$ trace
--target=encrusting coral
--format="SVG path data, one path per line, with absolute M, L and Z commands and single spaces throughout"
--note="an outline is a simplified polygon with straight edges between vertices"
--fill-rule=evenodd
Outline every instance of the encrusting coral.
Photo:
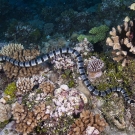
M 34 74 L 40 73 L 38 72 L 42 70 L 42 67 L 39 65 L 32 67 L 19 67 L 12 64 L 8 62 L 6 62 L 3 66 L 3 68 L 7 76 L 7 77 L 11 78 L 24 77 L 29 77 L 33 75 Z M 33 50 L 23 50 L 16 52 L 14 52 L 14 53 L 11 57 L 22 62 L 25 61 L 30 60 L 34 58 L 39 55 L 39 51 L 35 49 L 31 49 Z
M 110 37 L 108 37 L 106 41 L 106 45 L 113 47 L 112 56 L 113 54 L 113 60 L 118 62 L 122 61 L 122 66 L 125 66 L 128 62 L 128 60 L 133 59 L 135 56 L 135 32 L 134 28 L 135 24 L 135 20 L 131 21 L 128 22 L 126 20 L 123 25 L 119 25 L 118 24 L 117 29 L 113 27 L 111 32 L 110 30 Z
M 100 132 L 102 132 L 105 128 L 107 125 L 107 124 L 104 119 L 100 118 L 100 115 L 98 114 L 93 115 L 93 113 L 88 110 L 83 110 L 81 114 L 80 113 L 80 118 L 79 118 L 76 120 L 75 121 L 71 126 L 69 131 L 68 135 L 79 135 L 83 134 L 81 135 L 86 135 L 86 128 L 88 131 L 87 127 L 89 127 L 87 126 L 94 127 Z

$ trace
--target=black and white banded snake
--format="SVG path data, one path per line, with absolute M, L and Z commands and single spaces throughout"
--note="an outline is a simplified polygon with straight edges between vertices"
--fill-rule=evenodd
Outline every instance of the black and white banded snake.
M 112 92 L 121 92 L 125 100 L 125 101 L 134 106 L 135 106 L 135 102 L 134 100 L 129 98 L 127 92 L 122 88 L 118 87 L 110 88 L 104 91 L 100 91 L 98 90 L 93 86 L 91 84 L 85 72 L 84 66 L 83 59 L 81 55 L 77 50 L 70 48 L 62 48 L 55 50 L 38 58 L 36 58 L 32 60 L 24 62 L 21 62 L 11 58 L 7 56 L 0 56 L 0 61 L 6 61 L 12 63 L 14 65 L 22 67 L 28 67 L 35 66 L 39 64 L 41 64 L 46 61 L 50 59 L 51 58 L 58 56 L 56 55 L 61 55 L 65 53 L 69 54 L 73 54 L 77 60 L 77 67 L 79 71 L 81 78 L 88 90 L 94 95 L 103 97 L 111 93 Z

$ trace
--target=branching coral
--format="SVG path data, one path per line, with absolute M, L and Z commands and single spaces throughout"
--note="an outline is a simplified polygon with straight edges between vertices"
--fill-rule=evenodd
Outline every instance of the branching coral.
M 77 40 L 78 39 L 80 41 L 81 41 L 85 38 L 89 39 L 87 40 L 93 43 L 96 43 L 101 41 L 105 39 L 107 31 L 109 31 L 109 30 L 108 26 L 104 25 L 100 25 L 102 26 L 92 28 L 89 32 L 91 34 L 89 35 L 82 35 L 78 36 Z
M 23 45 L 19 44 L 15 44 L 11 43 L 6 46 L 2 47 L 1 51 L 0 49 L 0 54 L 12 57 L 14 53 L 15 52 L 16 52 L 20 51 L 24 49 Z
M 108 37 L 106 41 L 106 44 L 112 47 L 113 47 L 112 56 L 113 56 L 113 60 L 118 62 L 122 61 L 122 66 L 125 66 L 128 61 L 129 60 L 135 57 L 135 31 L 134 29 L 135 25 L 135 21 L 131 21 L 127 22 L 124 22 L 124 24 L 120 26 L 120 25 L 117 26 L 117 30 L 116 28 L 112 28 L 112 31 L 110 31 L 110 36 L 112 37 Z
M 93 113 L 88 110 L 84 110 L 80 115 L 80 118 L 79 118 L 74 122 L 70 128 L 69 133 L 68 135 L 78 135 L 83 134 L 85 135 L 88 129 L 87 130 L 88 126 L 93 127 L 94 127 L 100 132 L 102 132 L 107 125 L 107 124 L 104 119 L 100 118 L 100 115 L 98 114 L 93 115 Z
M 32 90 L 32 89 L 34 85 L 34 79 L 33 78 L 29 78 L 21 77 L 23 78 L 18 78 L 17 83 L 16 81 L 17 91 L 17 95 L 21 95 L 22 94 L 27 93 Z
M 39 86 L 40 89 L 44 92 L 48 94 L 50 93 L 50 94 L 54 92 L 54 84 L 48 81 L 49 82 L 45 81 L 47 82 L 42 82 Z
M 48 117 L 49 119 L 49 114 L 45 114 L 46 107 L 45 103 L 41 102 L 38 106 L 35 106 L 33 110 L 29 111 L 24 105 L 20 105 L 20 104 L 16 102 L 13 106 L 12 109 L 13 111 L 12 112 L 13 116 L 16 121 L 16 130 L 19 132 L 23 133 L 23 135 L 26 135 L 33 131 L 33 130 L 37 125 L 39 121 L 42 121 L 47 119 Z
M 29 77 L 33 75 L 34 74 L 40 73 L 38 72 L 42 70 L 42 67 L 40 65 L 32 67 L 18 67 L 8 62 L 6 62 L 3 66 L 3 68 L 7 76 L 7 77 L 11 78 L 24 77 Z M 13 52 L 14 53 L 11 57 L 17 60 L 20 60 L 21 62 L 33 59 L 34 58 L 39 55 L 39 51 L 34 49 L 30 50 L 24 50 Z

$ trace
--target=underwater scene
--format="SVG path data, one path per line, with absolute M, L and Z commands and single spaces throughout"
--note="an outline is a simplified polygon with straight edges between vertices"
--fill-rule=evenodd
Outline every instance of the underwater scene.
M 135 135 L 135 0 L 0 0 L 0 135 Z

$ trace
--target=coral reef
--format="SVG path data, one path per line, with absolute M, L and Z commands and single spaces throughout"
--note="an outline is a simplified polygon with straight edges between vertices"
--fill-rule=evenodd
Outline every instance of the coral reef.
M 16 130 L 19 132 L 23 133 L 23 135 L 26 135 L 33 131 L 33 130 L 37 125 L 39 121 L 41 121 L 46 120 L 49 116 L 49 114 L 45 114 L 46 107 L 44 102 L 41 102 L 37 107 L 36 105 L 32 111 L 29 111 L 25 106 L 18 104 L 20 103 L 17 103 L 17 102 L 13 104 L 12 109 L 13 110 L 12 113 L 14 118 L 16 122 Z
M 19 67 L 15 66 L 12 64 L 8 62 L 6 62 L 3 66 L 3 68 L 8 78 L 12 78 L 23 77 L 29 77 L 33 75 L 34 74 L 40 73 L 38 72 L 41 71 L 42 71 L 42 67 L 39 65 L 32 67 L 27 67 L 29 68 L 23 67 Z M 17 51 L 13 53 L 15 54 L 12 55 L 12 58 L 22 61 L 25 61 L 30 60 L 34 58 L 39 55 L 39 51 L 35 49 L 31 49 L 33 50 L 22 50 L 18 52 Z
M 135 41 L 134 35 L 135 37 L 134 32 L 135 34 L 134 29 L 135 21 L 131 21 L 127 22 L 123 22 L 125 23 L 123 25 L 119 25 L 118 24 L 117 29 L 113 27 L 111 32 L 110 30 L 110 37 L 108 37 L 106 41 L 106 45 L 110 45 L 109 46 L 113 47 L 112 55 L 113 59 L 113 60 L 118 62 L 122 61 L 122 66 L 125 66 L 128 62 L 128 60 L 133 59 L 135 56 L 134 40 Z
M 122 100 L 119 96 L 118 98 L 118 94 L 114 93 L 109 99 L 109 101 L 105 103 L 102 107 L 102 109 L 103 113 L 108 121 L 108 122 L 111 126 L 113 124 L 119 129 L 125 129 L 126 127 L 126 123 L 124 117 L 124 105 Z
M 0 103 L 0 122 L 3 122 L 9 120 L 11 117 L 11 109 L 10 105 L 6 104 Z
M 10 24 L 6 33 L 5 32 L 5 36 L 9 41 L 23 43 L 21 44 L 27 45 L 31 43 L 37 43 L 41 36 L 41 33 L 39 29 L 37 28 L 33 28 L 31 25 L 27 24 L 23 23 L 25 22 L 20 22 L 16 20 L 12 20 L 14 21 L 10 22 Z
M 102 74 L 102 70 L 104 66 L 104 62 L 101 60 L 95 57 L 92 57 L 91 61 L 90 59 L 87 66 L 87 68 L 88 78 L 92 81 L 96 79 L 96 78 L 101 76 Z
M 53 65 L 54 63 L 54 68 L 61 70 L 63 69 L 66 70 L 64 69 L 69 69 L 73 71 L 75 64 L 71 58 L 65 55 L 62 55 L 62 57 L 60 56 L 56 56 L 51 62 Z
M 16 82 L 17 92 L 16 94 L 19 95 L 25 94 L 32 90 L 32 89 L 34 86 L 34 79 L 32 78 L 20 77 L 22 78 L 19 77 Z
M 100 25 L 102 26 L 92 28 L 89 32 L 90 35 L 79 35 L 77 39 L 80 41 L 84 40 L 84 38 L 87 38 L 88 41 L 92 43 L 96 43 L 101 41 L 105 39 L 106 37 L 106 33 L 109 31 L 109 27 L 105 25 Z
M 10 99 L 16 98 L 15 97 L 15 95 L 17 91 L 16 83 L 14 82 L 13 82 L 9 84 L 8 85 L 4 91 L 4 95 L 5 94 L 10 97 Z
M 74 48 L 76 50 L 84 55 L 86 55 L 90 52 L 93 52 L 94 50 L 93 45 L 86 39 L 88 38 L 84 38 L 84 40 L 76 44 Z
M 60 85 L 62 86 L 54 91 L 54 95 L 53 102 L 55 103 L 56 107 L 55 112 L 53 118 L 54 116 L 57 117 L 62 116 L 64 114 L 69 115 L 69 116 L 73 114 L 73 113 L 77 114 L 83 110 L 84 106 L 84 102 L 82 98 L 81 97 L 80 92 L 73 88 L 71 89 L 69 89 L 67 85 Z
M 20 51 L 24 49 L 23 45 L 19 44 L 9 43 L 11 44 L 7 44 L 5 47 L 4 45 L 0 51 L 0 54 L 7 56 L 8 56 L 12 57 L 16 51 L 17 52 Z
M 45 93 L 50 94 L 48 93 L 52 94 L 54 91 L 54 84 L 52 82 L 46 81 L 47 82 L 43 82 L 39 85 L 39 89 L 40 89 Z
M 97 130 L 99 130 L 97 131 L 96 131 L 98 135 L 98 132 L 99 131 L 99 132 L 102 132 L 107 125 L 107 124 L 104 119 L 100 118 L 100 115 L 98 114 L 93 115 L 93 113 L 88 110 L 84 110 L 80 115 L 80 116 L 81 117 L 76 120 L 75 121 L 71 126 L 69 132 L 69 134 L 67 135 L 78 135 L 83 134 L 85 135 L 85 132 L 87 135 L 88 129 L 91 130 L 90 126 L 91 127 L 95 127 Z
M 42 53 L 47 53 L 53 50 L 66 46 L 67 46 L 71 43 L 67 40 L 66 39 L 66 38 L 61 35 L 57 34 L 55 35 L 53 35 L 55 36 L 50 38 L 50 36 L 47 37 L 49 38 L 47 42 L 42 42 L 42 45 L 40 46 L 39 47 Z

